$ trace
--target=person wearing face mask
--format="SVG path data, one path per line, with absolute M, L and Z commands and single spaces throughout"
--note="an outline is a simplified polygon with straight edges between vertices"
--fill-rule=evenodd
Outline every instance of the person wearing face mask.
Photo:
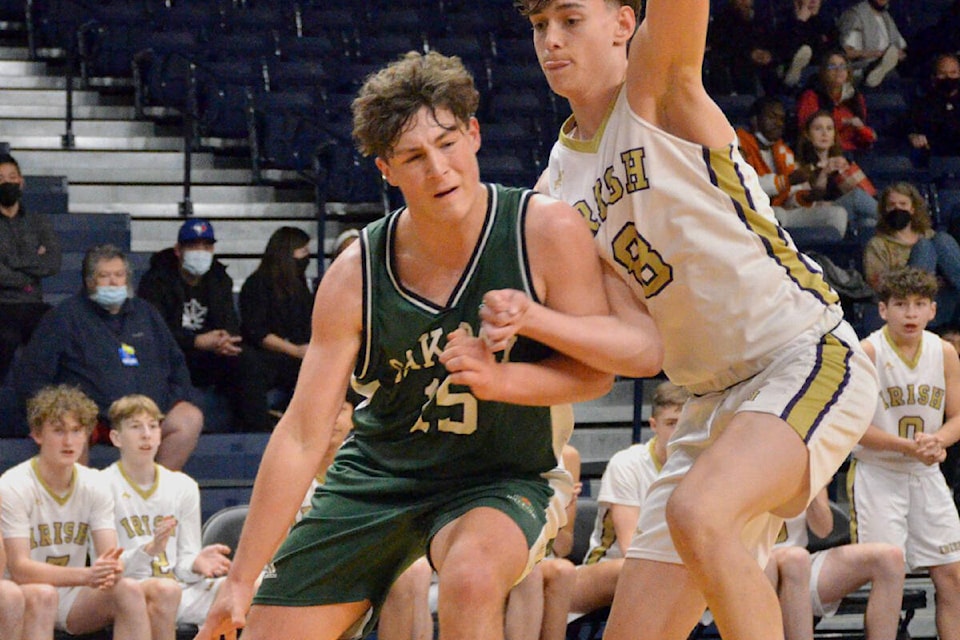
M 92 247 L 84 255 L 82 289 L 75 295 L 66 299 L 44 316 L 24 350 L 13 372 L 14 387 L 23 403 L 46 385 L 66 384 L 78 387 L 98 405 L 101 426 L 94 431 L 94 443 L 100 435 L 106 440 L 107 411 L 113 400 L 135 393 L 150 397 L 162 410 L 165 417 L 161 424 L 162 440 L 157 457 L 159 463 L 173 470 L 181 469 L 195 448 L 204 421 L 198 392 L 192 385 L 184 357 L 162 317 L 153 305 L 131 294 L 129 261 L 121 250 L 109 244 Z
M 951 325 L 957 322 L 957 303 L 960 298 L 960 246 L 950 233 L 933 230 L 926 203 L 914 185 L 906 182 L 898 182 L 889 186 L 881 193 L 878 203 L 879 216 L 874 237 L 868 242 L 864 251 L 863 270 L 867 281 L 876 291 L 884 274 L 906 266 L 914 266 L 937 275 L 942 282 L 937 298 L 938 313 L 931 326 Z
M 269 429 L 270 423 L 265 408 L 250 401 L 250 397 L 262 391 L 254 385 L 256 358 L 246 353 L 240 333 L 240 324 L 233 298 L 233 281 L 223 264 L 215 258 L 215 231 L 210 221 L 199 218 L 189 218 L 179 227 L 176 244 L 153 255 L 138 287 L 138 296 L 153 304 L 160 312 L 184 354 L 193 384 L 208 394 L 221 394 L 231 406 L 234 424 L 229 427 L 248 431 Z
M 906 56 L 907 43 L 899 31 L 895 21 L 888 11 L 891 0 L 864 0 L 846 9 L 837 22 L 840 35 L 840 41 L 858 79 L 862 79 L 865 85 L 872 88 L 879 86 L 884 79 Z
M 929 88 L 926 92 L 916 98 L 911 105 L 908 122 L 908 138 L 912 147 L 922 153 L 932 155 L 954 155 L 960 152 L 960 59 L 953 53 L 943 53 L 935 57 Z
M 245 281 L 242 287 L 239 300 L 242 322 L 242 333 L 247 348 L 259 351 L 264 385 L 269 389 L 279 389 L 289 396 L 295 386 L 301 362 L 306 352 L 311 333 L 311 319 L 313 296 L 307 282 L 306 271 L 310 260 L 309 235 L 300 228 L 285 226 L 277 229 L 268 240 L 260 265 Z
M 28 211 L 21 200 L 24 181 L 17 161 L 8 154 L 0 154 L 0 319 L 0 385 L 5 379 L 17 349 L 27 342 L 43 315 L 51 307 L 43 301 L 41 283 L 43 278 L 58 274 L 61 264 L 61 252 L 58 238 L 49 221 L 43 216 Z

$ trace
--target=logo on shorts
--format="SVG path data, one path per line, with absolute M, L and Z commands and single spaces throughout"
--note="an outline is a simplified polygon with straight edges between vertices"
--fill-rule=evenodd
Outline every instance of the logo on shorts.
M 271 562 L 266 565 L 263 571 L 262 575 L 263 579 L 275 579 L 278 577 L 276 568 L 275 563 Z
M 527 497 L 515 494 L 508 496 L 508 499 L 512 501 L 531 517 L 537 517 L 532 502 Z

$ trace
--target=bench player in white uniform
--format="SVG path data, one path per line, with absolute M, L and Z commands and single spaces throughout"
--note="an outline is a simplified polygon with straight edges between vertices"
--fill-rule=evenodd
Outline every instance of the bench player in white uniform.
M 952 345 L 924 329 L 936 314 L 936 277 L 913 267 L 888 273 L 878 289 L 880 315 L 887 323 L 864 340 L 864 347 L 876 365 L 880 380 L 880 396 L 872 424 L 854 452 L 854 461 L 849 477 L 852 514 L 852 532 L 857 542 L 887 542 L 903 548 L 909 571 L 928 569 L 936 590 L 936 621 L 939 638 L 960 639 L 960 516 L 939 466 L 948 447 L 960 439 L 960 359 Z
M 163 579 L 177 585 L 181 591 L 175 617 L 178 623 L 199 625 L 203 622 L 219 586 L 230 565 L 229 548 L 222 544 L 201 547 L 201 520 L 199 487 L 196 482 L 184 473 L 170 470 L 154 462 L 160 442 L 162 413 L 151 399 L 142 395 L 129 395 L 116 400 L 109 409 L 110 439 L 120 451 L 120 459 L 102 472 L 113 491 L 116 529 L 123 552 L 124 575 L 138 580 Z
M 128 640 L 172 638 L 174 606 L 170 607 L 171 596 L 180 596 L 157 581 L 143 584 L 123 576 L 113 517 L 113 500 L 110 490 L 101 473 L 76 463 L 96 422 L 97 406 L 79 390 L 67 386 L 45 387 L 28 401 L 27 412 L 31 435 L 40 447 L 39 455 L 8 470 L 0 478 L 0 494 L 2 498 L 2 525 L 10 575 L 20 584 L 44 583 L 58 587 L 57 628 L 76 635 L 100 630 L 112 623 L 114 638 Z M 92 542 L 94 561 L 87 567 L 87 554 Z
M 6 555 L 3 544 L 3 536 L 0 534 L 0 638 L 24 639 L 41 638 L 48 638 L 53 635 L 57 606 L 57 596 L 56 589 L 50 585 L 40 584 L 19 585 L 3 577 L 6 573 Z
M 633 298 L 608 292 L 615 313 L 644 307 L 661 333 L 665 347 L 664 370 L 671 380 L 699 396 L 687 404 L 660 479 L 652 486 L 640 518 L 640 533 L 628 553 L 606 633 L 608 640 L 632 638 L 639 627 L 650 637 L 684 639 L 708 603 L 724 637 L 769 639 L 783 632 L 776 595 L 761 571 L 783 517 L 797 515 L 834 474 L 866 427 L 876 392 L 875 374 L 818 268 L 800 253 L 776 221 L 754 170 L 740 157 L 733 128 L 702 86 L 702 65 L 709 11 L 707 0 L 650 0 L 644 21 L 635 32 L 637 2 L 625 0 L 519 0 L 532 25 L 536 52 L 551 88 L 569 101 L 574 115 L 564 124 L 539 187 L 577 207 L 590 225 L 608 270 Z M 495 347 L 516 330 L 596 367 L 631 375 L 633 353 L 609 344 L 588 322 L 541 312 L 516 295 L 498 294 L 485 301 L 489 343 Z
M 827 493 L 824 488 L 801 515 L 787 520 L 765 571 L 778 592 L 784 619 L 785 640 L 812 640 L 814 632 L 813 619 L 835 615 L 843 598 L 867 583 L 871 584 L 865 619 L 866 640 L 890 639 L 897 636 L 901 601 L 905 576 L 903 553 L 897 546 L 881 543 L 846 544 L 809 553 L 806 548 L 809 543 L 808 529 L 821 538 L 826 538 L 832 531 L 834 523 Z

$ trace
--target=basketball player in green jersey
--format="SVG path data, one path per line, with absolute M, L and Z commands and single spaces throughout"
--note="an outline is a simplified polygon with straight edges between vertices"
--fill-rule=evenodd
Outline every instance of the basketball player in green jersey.
M 539 194 L 481 183 L 476 155 L 480 145 L 476 88 L 458 58 L 411 53 L 368 78 L 353 105 L 355 138 L 389 183 L 401 189 L 406 205 L 364 230 L 360 239 L 332 263 L 316 295 L 312 337 L 293 399 L 266 448 L 235 559 L 198 639 L 236 638 L 236 628 L 245 625 L 243 640 L 337 638 L 369 626 L 393 579 L 425 552 L 440 576 L 439 621 L 441 638 L 503 639 L 505 596 L 541 556 L 563 518 L 560 513 L 572 487 L 567 472 L 556 471 L 557 457 L 572 425 L 572 413 L 558 405 L 599 396 L 609 389 L 613 378 L 521 338 L 505 357 L 493 358 L 479 337 L 479 306 L 487 289 L 516 286 L 544 304 L 565 313 L 612 321 L 600 340 L 616 339 L 643 357 L 648 375 L 659 371 L 662 352 L 656 332 L 644 334 L 609 317 L 600 265 L 588 230 L 572 207 Z M 323 455 L 352 373 L 355 387 L 368 398 L 355 410 L 353 435 L 340 449 L 306 516 L 279 546 Z M 254 583 L 266 564 L 263 581 L 254 599 Z

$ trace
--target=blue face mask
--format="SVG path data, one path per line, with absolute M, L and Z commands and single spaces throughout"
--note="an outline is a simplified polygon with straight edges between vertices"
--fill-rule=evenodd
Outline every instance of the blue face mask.
M 213 260 L 213 253 L 205 250 L 187 250 L 182 253 L 183 268 L 186 272 L 194 276 L 202 276 L 208 272 L 211 267 Z
M 118 307 L 122 305 L 126 300 L 128 296 L 128 291 L 126 286 L 98 286 L 95 292 L 89 296 L 92 301 L 105 308 Z

